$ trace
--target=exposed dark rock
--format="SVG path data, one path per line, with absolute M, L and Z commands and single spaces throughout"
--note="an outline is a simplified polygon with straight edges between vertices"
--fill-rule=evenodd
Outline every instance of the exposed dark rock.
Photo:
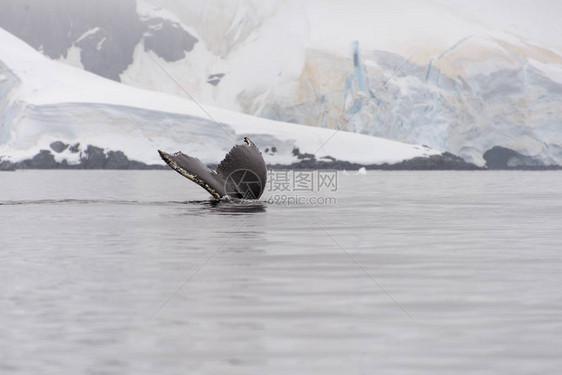
M 54 151 L 58 153 L 60 153 L 67 149 L 70 146 L 60 141 L 57 141 L 50 144 L 50 148 Z
M 419 157 L 403 161 L 403 162 L 392 164 L 374 164 L 366 165 L 344 161 L 339 161 L 332 157 L 330 161 L 318 160 L 311 158 L 307 158 L 290 165 L 269 165 L 268 168 L 275 169 L 323 169 L 346 170 L 356 170 L 363 167 L 369 170 L 480 170 L 484 169 L 472 164 L 457 156 L 446 152 L 440 155 L 433 155 L 428 158 Z M 310 154 L 301 154 L 296 148 L 293 152 L 297 157 L 300 155 L 312 155 Z
M 313 154 L 305 153 L 301 153 L 299 149 L 295 147 L 292 154 L 302 161 L 293 164 L 288 168 L 301 169 L 358 169 L 362 167 L 373 170 L 375 169 L 386 170 L 474 170 L 483 169 L 473 164 L 468 163 L 460 157 L 447 152 L 440 155 L 433 155 L 429 157 L 418 157 L 393 164 L 376 164 L 366 165 L 337 160 L 330 156 L 323 157 L 318 161 Z
M 145 30 L 136 12 L 136 0 L 99 0 L 95 1 L 83 0 L 4 0 L 1 5 L 0 26 L 25 41 L 51 58 L 56 59 L 67 56 L 69 48 L 75 44 L 82 49 L 81 61 L 85 69 L 101 76 L 119 81 L 119 75 L 132 63 L 134 50 L 141 39 Z M 88 31 L 92 34 L 83 37 Z
M 137 12 L 136 0 L 40 0 L 2 0 L 0 6 L 0 27 L 15 35 L 53 59 L 66 58 L 71 47 L 75 46 L 81 49 L 80 59 L 85 70 L 116 81 L 120 81 L 120 76 L 133 61 L 133 56 L 136 47 L 144 37 L 145 50 L 150 50 L 169 62 L 180 60 L 193 49 L 199 40 L 183 29 L 179 24 L 163 18 L 151 18 L 142 20 Z M 219 74 L 215 79 L 220 79 Z
M 199 40 L 186 31 L 178 24 L 166 19 L 158 18 L 153 18 L 143 21 L 147 34 L 144 39 L 145 51 L 152 51 L 167 61 L 172 62 L 182 59 L 186 56 L 185 52 L 190 52 Z
M 78 153 L 80 150 L 80 143 L 75 143 L 77 144 L 72 145 L 69 149 L 72 153 Z
M 0 160 L 0 171 L 6 170 L 25 169 L 143 169 L 168 169 L 164 164 L 156 164 L 150 165 L 140 162 L 128 159 L 126 155 L 121 151 L 110 151 L 106 154 L 102 148 L 89 145 L 83 153 L 79 164 L 73 165 L 69 165 L 67 161 L 57 162 L 50 150 L 41 150 L 35 157 L 16 163 L 12 163 Z M 79 144 L 75 144 L 70 149 L 74 148 L 78 152 Z
M 320 169 L 343 170 L 356 170 L 362 167 L 365 167 L 365 165 L 343 161 L 320 161 L 307 159 L 288 165 L 280 165 L 278 164 L 268 165 L 268 169 L 284 169 L 307 170 Z
M 48 169 L 53 168 L 57 168 L 58 164 L 55 160 L 53 154 L 48 150 L 41 150 L 39 154 L 33 157 L 28 167 L 33 169 L 42 168 Z
M 135 161 L 130 161 L 127 169 L 136 170 L 151 170 L 155 169 L 166 170 L 170 169 L 167 166 L 159 164 L 146 164 L 141 162 Z
M 85 70 L 106 78 L 120 82 L 120 75 L 133 61 L 133 55 L 134 48 L 141 38 L 142 33 L 140 29 L 138 34 L 126 37 L 122 35 L 116 36 L 103 29 L 77 42 L 77 46 L 81 48 L 81 62 Z
M 517 151 L 507 148 L 499 146 L 495 146 L 483 154 L 483 158 L 486 160 L 486 164 L 489 169 L 503 170 L 508 169 L 558 169 L 558 166 L 546 166 L 538 160 L 534 158 L 517 152 Z
M 292 150 L 292 154 L 298 158 L 300 160 L 308 160 L 314 162 L 315 160 L 315 156 L 314 154 L 306 153 L 301 153 L 299 149 L 300 148 L 295 148 Z
M 207 83 L 208 83 L 214 86 L 217 86 L 218 84 L 225 75 L 224 73 L 219 73 L 217 74 L 213 74 L 208 76 L 208 78 Z
M 475 165 L 476 164 L 469 163 L 460 157 L 448 152 L 445 152 L 439 155 L 432 155 L 428 157 L 418 157 L 400 162 L 395 164 L 384 164 L 378 168 L 372 168 L 368 165 L 366 169 L 404 170 L 481 170 L 482 168 Z
M 277 152 L 277 147 L 273 146 L 272 146 L 264 149 L 263 152 L 264 154 L 273 155 Z
M 105 167 L 108 169 L 128 169 L 131 162 L 122 151 L 109 151 L 107 155 L 107 159 Z
M 57 169 L 59 165 L 54 158 L 54 157 L 50 150 L 42 150 L 31 159 L 26 160 L 15 164 L 16 169 Z
M 10 162 L 6 160 L 0 160 L 0 171 L 14 171 L 16 170 L 15 165 Z
M 522 156 L 522 155 L 513 150 L 506 148 L 498 146 L 494 146 L 493 148 L 487 151 L 483 154 L 483 158 L 486 160 L 486 164 L 489 169 L 507 169 L 509 160 L 513 157 Z
M 81 167 L 84 169 L 105 169 L 107 162 L 107 158 L 105 154 L 103 149 L 93 146 L 89 145 L 83 155 L 81 159 Z
M 327 157 L 316 160 L 312 154 L 301 154 L 296 148 L 296 156 L 303 156 L 299 161 L 289 165 L 267 165 L 271 169 L 299 169 L 303 170 L 320 169 L 345 170 L 356 170 L 363 167 L 369 170 L 487 170 L 470 163 L 459 157 L 447 152 L 440 155 L 433 155 L 427 158 L 419 157 L 392 164 L 374 164 L 366 165 L 337 160 L 332 157 Z M 163 164 L 148 165 L 141 162 L 131 160 L 121 151 L 110 151 L 106 152 L 101 148 L 89 145 L 83 153 L 80 163 L 76 165 L 69 165 L 65 159 L 60 163 L 56 162 L 50 150 L 41 150 L 34 158 L 17 163 L 11 163 L 5 160 L 0 160 L 0 171 L 19 169 L 138 169 L 169 169 Z M 505 169 L 544 170 L 561 170 L 562 166 L 519 166 L 504 168 Z M 78 149 L 78 143 L 70 148 Z M 208 165 L 213 170 L 217 165 Z

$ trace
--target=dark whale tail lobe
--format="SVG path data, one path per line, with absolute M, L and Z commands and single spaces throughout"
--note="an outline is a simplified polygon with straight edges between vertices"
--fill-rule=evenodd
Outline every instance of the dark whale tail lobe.
M 206 189 L 216 200 L 226 197 L 246 199 L 259 199 L 264 191 L 267 177 L 267 170 L 265 162 L 261 153 L 254 143 L 245 137 L 244 144 L 234 146 L 217 167 L 215 171 L 211 170 L 198 159 L 179 152 L 171 154 L 158 150 L 161 157 L 172 169 Z

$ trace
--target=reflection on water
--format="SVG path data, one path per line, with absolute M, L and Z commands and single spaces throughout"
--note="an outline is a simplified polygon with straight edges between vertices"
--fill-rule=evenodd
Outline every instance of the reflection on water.
M 157 206 L 176 205 L 183 204 L 189 206 L 190 209 L 198 209 L 207 212 L 215 212 L 229 214 L 242 214 L 264 212 L 266 211 L 267 203 L 262 201 L 244 200 L 237 200 L 225 201 L 213 199 L 190 201 L 147 201 L 125 200 L 103 199 L 40 199 L 38 200 L 12 200 L 0 201 L 0 206 L 35 205 L 117 205 L 140 206 Z
M 170 171 L 26 171 L 0 175 L 0 290 L 2 309 L 0 316 L 0 373 L 52 373 L 219 374 L 473 374 L 556 374 L 561 366 L 562 327 L 559 316 L 562 310 L 560 234 L 562 230 L 562 180 L 558 172 L 385 172 L 374 172 L 364 176 L 340 175 L 336 205 L 268 205 L 266 194 L 260 202 L 219 202 L 208 199 L 206 192 Z
M 209 212 L 213 212 L 235 215 L 240 215 L 252 213 L 260 213 L 265 212 L 267 203 L 262 201 L 244 200 L 236 199 L 227 201 L 212 199 L 196 201 L 188 201 L 184 202 L 186 205 L 198 207 L 204 210 L 209 210 Z

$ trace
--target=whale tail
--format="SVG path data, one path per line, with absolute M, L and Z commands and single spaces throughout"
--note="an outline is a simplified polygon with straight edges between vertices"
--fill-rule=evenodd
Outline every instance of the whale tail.
M 234 146 L 217 167 L 215 171 L 211 170 L 198 159 L 179 152 L 171 154 L 158 150 L 161 157 L 170 167 L 185 177 L 198 184 L 210 193 L 214 198 L 219 199 L 226 197 L 246 199 L 259 199 L 264 191 L 267 177 L 267 170 L 265 162 L 261 153 L 254 143 L 245 136 L 244 144 Z

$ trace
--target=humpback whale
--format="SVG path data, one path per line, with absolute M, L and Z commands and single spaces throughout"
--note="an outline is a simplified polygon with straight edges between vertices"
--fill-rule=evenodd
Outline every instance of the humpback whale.
M 161 157 L 170 167 L 185 177 L 201 186 L 206 190 L 216 199 L 222 199 L 226 197 L 244 199 L 259 199 L 265 189 L 267 170 L 265 162 L 261 153 L 255 144 L 245 137 L 244 144 L 234 146 L 213 172 L 198 159 L 179 152 L 171 154 L 158 150 Z

